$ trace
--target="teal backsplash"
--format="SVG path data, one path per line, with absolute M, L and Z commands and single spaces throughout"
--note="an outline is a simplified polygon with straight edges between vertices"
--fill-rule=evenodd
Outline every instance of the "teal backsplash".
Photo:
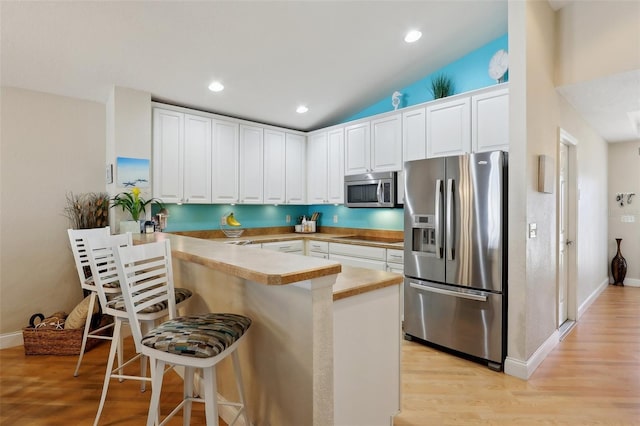
M 204 205 L 192 204 L 186 205 L 166 204 L 169 214 L 166 232 L 220 229 L 220 218 L 231 211 L 244 228 L 256 228 L 294 225 L 299 217 L 304 215 L 308 217 L 314 212 L 321 212 L 321 217 L 318 226 L 327 226 L 366 229 L 397 230 L 403 230 L 403 209 L 348 208 L 343 206 L 325 205 L 233 205 Z M 285 219 L 288 214 L 291 218 L 291 223 L 287 224 Z M 338 216 L 338 223 L 333 223 L 334 214 Z M 153 214 L 157 213 L 157 207 L 153 207 Z

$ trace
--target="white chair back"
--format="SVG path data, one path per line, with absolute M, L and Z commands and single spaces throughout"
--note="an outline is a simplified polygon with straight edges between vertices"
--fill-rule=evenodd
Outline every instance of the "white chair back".
M 116 260 L 121 288 L 130 325 L 137 351 L 141 351 L 142 332 L 139 317 L 142 310 L 157 304 L 162 304 L 166 306 L 170 319 L 176 318 L 176 309 L 170 244 L 169 240 L 127 247 L 118 247 L 116 254 Z
M 103 310 L 106 311 L 108 302 L 105 289 L 113 286 L 119 280 L 117 267 L 115 260 L 115 252 L 118 247 L 124 247 L 133 245 L 131 232 L 126 234 L 108 235 L 90 235 L 84 238 L 86 252 L 98 297 Z
M 85 239 L 89 237 L 102 236 L 106 236 L 110 235 L 110 227 L 109 226 L 102 228 L 80 229 L 68 229 L 68 234 L 77 272 L 82 288 L 87 289 L 91 289 L 91 286 L 86 283 L 87 278 L 89 278 L 88 274 L 85 272 L 85 268 L 89 269 L 89 261 L 87 254 Z

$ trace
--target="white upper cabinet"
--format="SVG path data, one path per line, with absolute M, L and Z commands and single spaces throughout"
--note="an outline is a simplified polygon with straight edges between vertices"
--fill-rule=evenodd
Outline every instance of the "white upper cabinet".
M 343 204 L 344 202 L 344 150 L 344 132 L 342 128 L 329 131 L 327 135 L 328 142 L 327 169 L 327 202 L 335 204 Z
M 285 140 L 286 147 L 285 164 L 285 181 L 286 179 L 285 187 L 286 203 L 291 204 L 306 204 L 306 137 L 298 134 L 286 133 Z
M 372 135 L 371 146 L 371 171 L 375 172 L 392 171 L 397 171 L 402 169 L 402 123 L 401 113 L 396 114 L 377 119 L 371 121 L 371 131 Z
M 474 152 L 478 152 L 498 150 L 503 150 L 507 151 L 509 147 L 509 92 L 507 88 L 471 96 L 472 126 L 472 144 Z
M 438 101 L 431 105 L 426 105 L 427 125 L 427 158 L 434 157 L 456 155 L 467 153 L 471 151 L 471 131 L 470 101 L 469 97 L 461 97 L 447 101 Z
M 153 197 L 160 199 L 166 203 L 178 203 L 183 202 L 183 178 L 184 144 L 184 114 L 176 112 L 154 108 L 153 115 Z
M 263 128 L 259 127 L 244 125 L 240 125 L 240 160 L 239 195 L 239 202 L 246 204 L 263 204 L 263 164 L 264 158 L 263 135 Z
M 212 122 L 209 118 L 186 114 L 184 116 L 184 164 L 183 168 L 184 182 L 183 198 L 185 203 L 211 203 L 212 198 Z
M 285 132 L 268 129 L 264 129 L 264 178 L 263 182 L 264 188 L 264 203 L 273 204 L 281 204 L 285 202 L 286 172 L 286 155 Z
M 212 199 L 213 203 L 236 203 L 239 198 L 239 127 L 237 123 L 213 119 L 213 169 L 212 173 L 213 181 L 213 192 Z
M 310 204 L 324 204 L 328 202 L 328 182 L 327 178 L 328 170 L 328 141 L 327 132 L 313 133 L 308 137 L 307 152 L 307 180 L 308 184 L 307 199 Z
M 348 175 L 367 173 L 371 171 L 370 158 L 370 124 L 368 121 L 345 127 L 345 174 Z
M 402 169 L 402 146 L 401 117 L 399 113 L 370 121 L 358 123 L 345 127 L 345 174 L 349 175 L 374 172 L 395 171 Z
M 307 150 L 307 200 L 309 204 L 343 204 L 344 200 L 344 130 L 341 128 L 312 134 L 308 137 Z
M 403 154 L 403 161 L 409 161 L 423 159 L 427 158 L 426 153 L 426 108 L 422 107 L 402 113 L 402 132 Z
M 154 108 L 153 113 L 153 196 L 167 203 L 211 203 L 211 119 L 169 110 Z

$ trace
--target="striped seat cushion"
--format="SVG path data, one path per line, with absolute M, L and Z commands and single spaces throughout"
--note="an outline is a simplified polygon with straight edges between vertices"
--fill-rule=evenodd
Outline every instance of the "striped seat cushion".
M 107 307 L 122 311 L 126 310 L 123 296 L 124 295 L 120 294 L 109 301 Z M 175 303 L 178 304 L 186 300 L 192 296 L 192 292 L 190 290 L 182 288 L 175 288 Z M 144 314 L 155 313 L 167 309 L 167 301 L 163 301 L 165 302 L 155 304 L 148 307 L 140 312 Z
M 234 343 L 247 331 L 251 324 L 251 319 L 242 315 L 227 313 L 211 313 L 207 314 L 183 316 L 165 322 L 142 338 L 142 344 L 158 350 L 174 354 L 200 358 L 214 357 L 222 352 Z
M 118 281 L 108 283 L 104 284 L 104 287 L 113 289 L 121 287 Z M 95 286 L 95 284 L 94 280 L 92 276 L 89 277 L 85 279 L 85 284 L 89 286 Z

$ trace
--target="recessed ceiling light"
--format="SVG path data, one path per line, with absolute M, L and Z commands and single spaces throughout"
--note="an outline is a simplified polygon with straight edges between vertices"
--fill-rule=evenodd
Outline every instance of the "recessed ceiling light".
M 213 81 L 208 87 L 209 89 L 210 90 L 214 92 L 219 92 L 223 90 L 224 89 L 224 85 L 221 83 L 217 81 Z
M 301 105 L 297 107 L 296 112 L 302 114 L 308 112 L 308 107 L 304 106 L 305 105 Z
M 412 43 L 420 39 L 422 35 L 421 31 L 415 30 L 410 30 L 405 36 L 404 41 L 408 43 Z

